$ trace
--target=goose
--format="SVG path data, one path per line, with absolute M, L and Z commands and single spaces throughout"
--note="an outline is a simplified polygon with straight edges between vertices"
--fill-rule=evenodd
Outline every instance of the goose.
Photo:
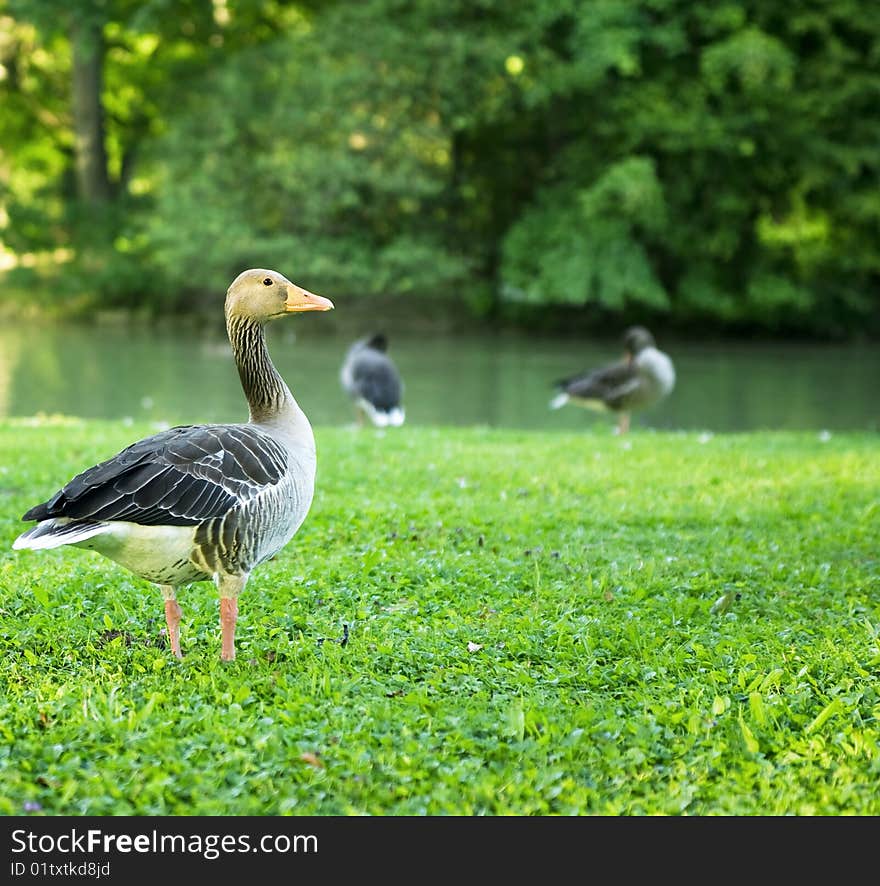
M 388 342 L 385 334 L 380 332 L 358 340 L 347 351 L 340 372 L 340 382 L 343 389 L 350 397 L 355 406 L 357 426 L 362 426 L 366 415 L 375 427 L 400 426 L 405 422 L 405 412 L 402 404 L 403 384 L 398 369 L 387 353 Z
M 96 551 L 161 589 L 171 654 L 181 660 L 179 586 L 193 582 L 213 580 L 219 596 L 222 661 L 234 661 L 238 599 L 253 569 L 277 553 L 297 532 L 312 505 L 316 472 L 316 448 L 311 424 L 270 359 L 265 336 L 265 323 L 286 315 L 333 309 L 333 302 L 299 287 L 277 271 L 253 267 L 240 273 L 228 287 L 225 302 L 226 329 L 249 411 L 248 422 L 175 426 L 135 442 L 112 457 L 77 474 L 47 500 L 29 509 L 21 519 L 38 522 L 15 539 L 13 549 L 45 550 L 66 545 Z
M 632 412 L 652 406 L 670 394 L 675 385 L 676 375 L 673 363 L 669 356 L 657 348 L 653 335 L 643 326 L 633 326 L 626 329 L 623 336 L 624 356 L 621 360 L 557 382 L 558 392 L 550 402 L 551 408 L 558 409 L 569 403 L 601 411 L 609 411 L 618 414 L 617 434 L 628 432 Z

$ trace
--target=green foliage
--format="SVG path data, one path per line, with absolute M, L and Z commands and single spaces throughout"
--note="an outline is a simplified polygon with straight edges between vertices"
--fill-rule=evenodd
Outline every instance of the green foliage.
M 782 42 L 754 27 L 750 26 L 728 37 L 710 45 L 703 51 L 700 60 L 701 72 L 710 93 L 722 96 L 729 92 L 738 93 L 747 98 L 760 100 L 763 93 L 777 92 L 784 96 L 790 91 L 794 80 L 795 59 Z
M 154 158 L 163 182 L 147 234 L 163 271 L 177 287 L 188 283 L 186 269 L 198 258 L 218 283 L 245 264 L 280 264 L 295 267 L 297 276 L 324 290 L 362 294 L 432 294 L 450 291 L 468 279 L 472 263 L 450 240 L 449 188 L 453 132 L 471 112 L 466 103 L 481 100 L 479 79 L 466 96 L 480 45 L 464 46 L 450 53 L 445 39 L 431 38 L 427 27 L 441 12 L 427 4 L 416 12 L 426 18 L 418 29 L 425 42 L 412 42 L 413 16 L 392 15 L 398 4 L 373 3 L 327 11 L 320 22 L 231 59 L 220 69 L 207 73 L 191 104 L 180 112 L 156 148 Z
M 863 190 L 868 130 L 877 131 L 862 111 L 877 78 L 870 59 L 880 34 L 880 21 L 856 3 L 778 10 L 776 4 L 612 3 L 569 7 L 567 38 L 557 39 L 545 72 L 556 88 L 543 94 L 555 119 L 536 201 L 515 220 L 504 243 L 502 277 L 511 296 L 581 303 L 602 299 L 602 288 L 585 286 L 598 254 L 612 256 L 631 264 L 642 292 L 663 291 L 675 317 L 716 317 L 722 324 L 751 323 L 767 328 L 839 330 L 859 316 L 876 319 L 876 273 L 862 221 L 865 198 L 875 212 L 880 204 Z M 576 195 L 633 155 L 652 158 L 664 197 L 667 223 L 654 242 L 623 240 L 626 230 L 590 232 L 587 246 L 571 207 Z M 839 93 L 856 117 L 855 131 L 845 136 L 852 119 L 839 105 L 819 98 L 824 91 Z M 855 261 L 841 237 L 862 256 Z M 619 304 L 621 287 L 608 287 Z M 831 181 L 841 189 L 832 198 Z
M 652 268 L 643 239 L 661 230 L 665 216 L 665 203 L 652 160 L 642 157 L 630 157 L 612 166 L 590 187 L 574 193 L 559 184 L 541 195 L 539 206 L 524 212 L 505 240 L 504 264 L 509 295 L 538 303 L 549 301 L 560 303 L 589 304 L 593 302 L 606 309 L 622 310 L 631 304 L 642 305 L 655 309 L 668 307 L 668 299 Z
M 175 3 L 173 16 L 166 0 L 66 3 L 61 0 L 1 0 L 0 171 L 6 247 L 58 257 L 65 287 L 95 303 L 189 307 L 198 293 L 215 290 L 246 264 L 279 265 L 321 290 L 356 295 L 443 295 L 481 314 L 555 303 L 622 315 L 663 314 L 670 322 L 834 335 L 880 330 L 877 164 L 880 14 L 856 0 L 686 2 L 682 0 L 520 1 L 363 0 L 332 3 Z M 70 39 L 72 24 L 84 21 L 102 25 L 106 162 L 113 207 L 76 205 Z
M 35 803 L 43 815 L 877 815 L 880 750 L 878 530 L 880 471 L 876 435 L 748 434 L 632 433 L 627 441 L 603 432 L 576 434 L 412 427 L 395 434 L 318 427 L 319 484 L 311 513 L 292 543 L 254 574 L 240 605 L 238 659 L 221 664 L 216 594 L 206 583 L 182 591 L 184 661 L 176 664 L 164 644 L 161 594 L 103 558 L 81 550 L 11 551 L 21 513 L 83 467 L 117 451 L 151 427 L 57 419 L 0 423 L 0 653 L 4 662 L 0 700 L 0 812 L 14 816 Z

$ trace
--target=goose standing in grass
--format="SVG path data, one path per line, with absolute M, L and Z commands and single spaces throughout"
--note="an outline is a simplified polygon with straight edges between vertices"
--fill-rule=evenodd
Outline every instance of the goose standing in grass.
M 405 412 L 402 405 L 403 385 L 398 369 L 387 354 L 388 341 L 384 333 L 377 333 L 371 336 L 358 340 L 348 349 L 340 371 L 340 383 L 355 405 L 357 425 L 363 425 L 365 415 L 375 427 L 398 426 L 404 424 Z
M 623 335 L 624 356 L 621 360 L 557 382 L 558 393 L 550 402 L 551 408 L 557 409 L 569 403 L 601 411 L 609 411 L 618 414 L 617 434 L 628 432 L 631 413 L 652 406 L 670 394 L 674 387 L 676 378 L 674 366 L 669 356 L 657 348 L 652 334 L 643 326 L 632 326 Z
M 234 660 L 238 598 L 254 568 L 278 552 L 291 539 L 304 520 L 312 503 L 316 470 L 316 450 L 312 427 L 272 362 L 266 346 L 265 323 L 285 315 L 333 309 L 332 301 L 298 287 L 277 271 L 253 268 L 240 273 L 228 288 L 225 303 L 226 328 L 250 413 L 247 423 L 190 425 L 171 428 L 132 444 L 113 457 L 78 474 L 48 500 L 29 509 L 22 519 L 40 521 L 17 538 L 12 548 L 38 550 L 70 545 L 97 551 L 162 589 L 170 650 L 179 660 L 181 610 L 175 596 L 180 585 L 213 579 L 220 597 L 221 660 Z

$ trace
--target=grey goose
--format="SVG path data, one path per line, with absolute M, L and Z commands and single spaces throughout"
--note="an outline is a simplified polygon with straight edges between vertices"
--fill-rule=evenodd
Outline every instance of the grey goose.
M 238 599 L 253 569 L 277 553 L 296 533 L 308 513 L 313 498 L 316 470 L 316 447 L 311 424 L 270 359 L 265 338 L 265 323 L 282 316 L 333 309 L 332 301 L 304 290 L 276 271 L 258 268 L 242 271 L 228 287 L 225 303 L 226 328 L 250 413 L 247 423 L 205 424 L 174 427 L 133 443 L 116 455 L 79 473 L 47 500 L 29 509 L 21 519 L 38 522 L 16 538 L 12 548 L 41 550 L 67 545 L 96 551 L 160 587 L 164 598 L 165 618 L 172 655 L 181 659 L 180 636 L 181 610 L 176 597 L 179 585 L 212 579 L 220 597 L 221 660 L 234 660 Z
M 355 341 L 347 351 L 340 370 L 340 382 L 343 389 L 349 396 L 355 408 L 357 426 L 363 425 L 366 416 L 374 427 L 401 426 L 406 418 L 402 402 L 404 386 L 398 369 L 387 353 L 388 343 L 386 335 L 380 332 Z
M 624 355 L 623 359 L 556 382 L 557 393 L 550 403 L 551 408 L 557 409 L 569 403 L 601 411 L 609 411 L 618 415 L 617 433 L 628 432 L 631 412 L 651 407 L 670 394 L 675 385 L 676 375 L 673 363 L 669 356 L 657 348 L 653 335 L 644 326 L 632 326 L 625 331 L 623 337 Z

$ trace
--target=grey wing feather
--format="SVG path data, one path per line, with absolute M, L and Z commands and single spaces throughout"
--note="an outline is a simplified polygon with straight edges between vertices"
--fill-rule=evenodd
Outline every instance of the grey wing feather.
M 638 368 L 625 361 L 619 361 L 584 374 L 560 381 L 558 386 L 572 397 L 583 399 L 595 399 L 603 401 L 612 408 L 620 408 L 624 403 L 627 396 L 637 389 L 639 382 Z
M 244 425 L 203 425 L 176 427 L 136 442 L 113 457 L 86 470 L 73 478 L 49 500 L 32 508 L 23 516 L 22 520 L 41 520 L 54 517 L 96 520 L 122 520 L 148 525 L 194 525 L 208 519 L 222 516 L 230 510 L 250 500 L 265 488 L 279 482 L 287 468 L 287 457 L 282 447 L 263 431 Z

